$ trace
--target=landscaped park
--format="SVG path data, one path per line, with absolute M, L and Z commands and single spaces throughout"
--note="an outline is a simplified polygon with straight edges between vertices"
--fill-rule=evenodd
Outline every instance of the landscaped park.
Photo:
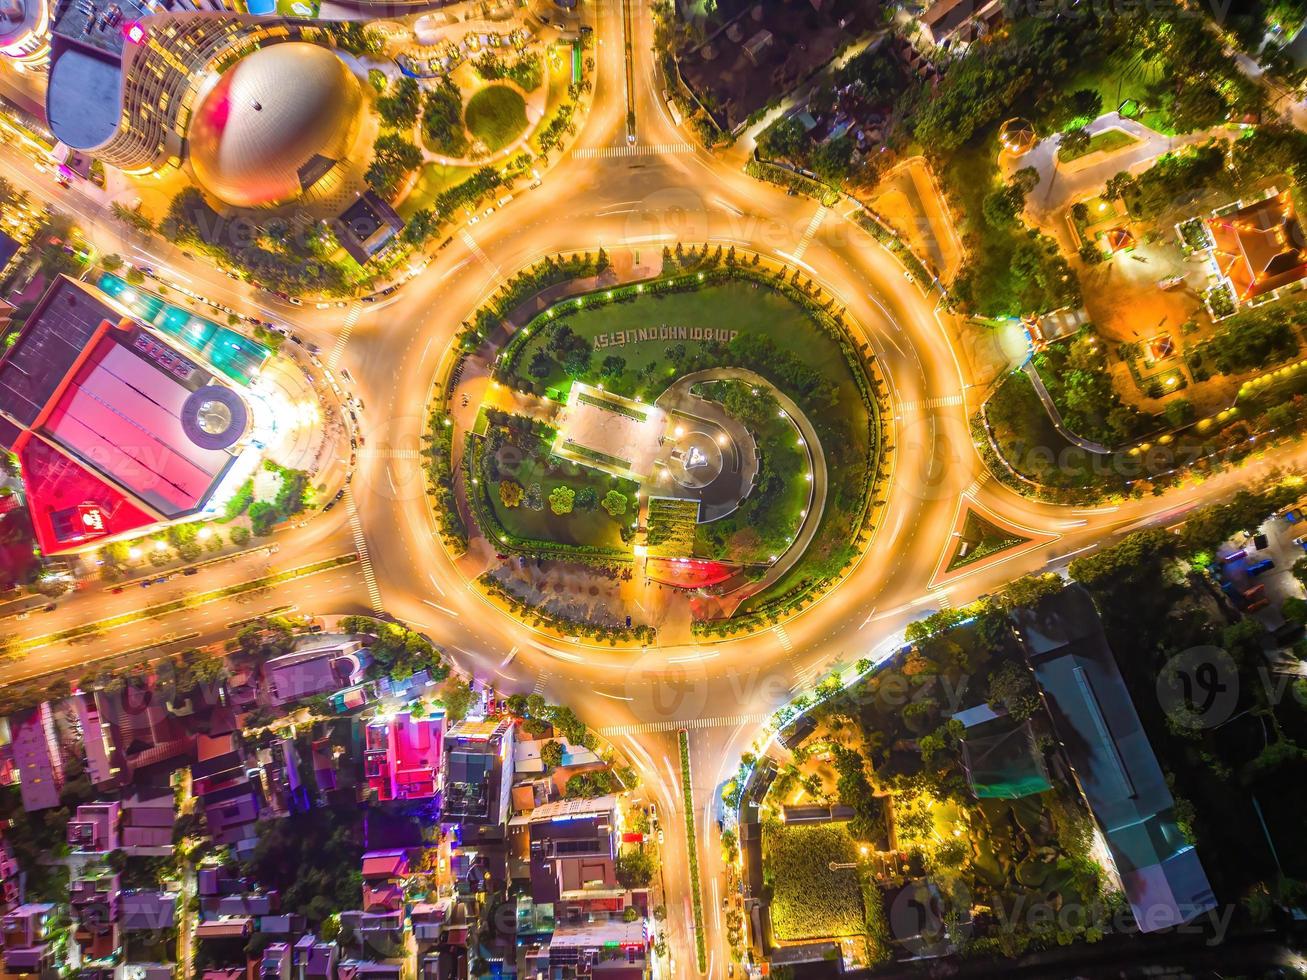
M 628 619 L 614 627 L 570 623 L 538 607 L 563 607 L 549 573 L 586 584 L 575 591 L 640 599 L 641 589 L 657 587 L 662 604 L 688 602 L 697 636 L 726 635 L 769 625 L 809 604 L 853 562 L 870 517 L 871 491 L 879 468 L 880 414 L 861 339 L 819 285 L 786 268 L 718 248 L 665 251 L 660 275 L 620 282 L 605 254 L 551 258 L 514 278 L 473 317 L 461 337 L 450 383 L 436 387 L 443 404 L 433 406 L 433 494 L 446 544 L 481 556 L 481 579 L 509 610 L 566 633 L 572 629 L 613 643 L 634 640 L 643 623 Z M 530 573 L 520 572 L 522 559 L 534 559 Z

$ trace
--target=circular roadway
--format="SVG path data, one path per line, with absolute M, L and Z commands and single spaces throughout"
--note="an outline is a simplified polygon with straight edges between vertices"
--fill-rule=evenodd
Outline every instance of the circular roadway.
M 667 115 L 653 61 L 651 20 L 644 10 L 632 21 L 637 142 L 630 156 L 569 155 L 554 163 L 543 184 L 462 232 L 418 276 L 386 302 L 356 307 L 345 331 L 342 310 L 287 307 L 163 243 L 145 242 L 114 224 L 87 195 L 36 185 L 7 149 L 0 152 L 7 171 L 82 218 L 101 247 L 165 266 L 203 295 L 270 314 L 321 346 L 329 366 L 347 365 L 364 402 L 358 469 L 345 505 L 283 535 L 291 543 L 274 561 L 286 567 L 366 544 L 376 578 L 364 587 L 356 575 L 293 584 L 240 611 L 244 617 L 292 601 L 304 612 L 362 612 L 374 605 L 424 630 L 462 666 L 506 691 L 537 690 L 572 707 L 630 757 L 646 782 L 637 795 L 657 800 L 664 819 L 663 877 L 672 902 L 667 919 L 679 976 L 693 973 L 685 842 L 675 736 L 682 725 L 689 730 L 711 977 L 724 977 L 727 956 L 719 890 L 724 880 L 712 809 L 717 790 L 775 707 L 814 683 L 831 667 L 892 649 L 905 624 L 943 605 L 961 605 L 1024 573 L 1054 567 L 1111 536 L 1150 523 L 1171 524 L 1196 505 L 1225 497 L 1273 462 L 1266 459 L 1162 495 L 1102 508 L 1072 509 L 1025 499 L 989 478 L 970 438 L 968 420 L 985 393 L 956 352 L 958 325 L 936 309 L 937 298 L 908 283 L 898 262 L 844 216 L 845 204 L 828 211 L 743 175 L 744 147 L 715 156 L 693 148 Z M 861 327 L 890 389 L 889 483 L 866 556 L 837 589 L 781 628 L 745 639 L 630 653 L 556 643 L 484 605 L 435 538 L 419 455 L 428 390 L 453 333 L 500 280 L 548 253 L 597 247 L 657 253 L 679 241 L 737 244 L 798 265 L 835 295 Z M 626 147 L 620 4 L 601 0 L 596 7 L 597 79 L 594 103 L 574 144 L 580 148 Z M 938 583 L 935 577 L 963 501 L 973 501 L 1039 534 L 1035 542 Z M 84 620 L 142 599 L 98 592 L 70 601 L 43 621 L 14 625 L 43 634 L 75 610 Z M 48 644 L 27 659 L 51 669 L 82 655 L 61 644 Z M 268 558 L 252 556 L 214 574 L 237 577 Z M 1305 462 L 1307 449 L 1280 452 L 1279 466 Z M 238 613 L 217 611 L 215 625 L 188 620 L 212 632 Z

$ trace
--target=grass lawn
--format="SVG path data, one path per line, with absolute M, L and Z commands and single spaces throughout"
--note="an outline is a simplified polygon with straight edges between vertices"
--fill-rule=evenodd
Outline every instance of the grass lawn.
M 589 512 L 577 507 L 569 514 L 555 515 L 549 507 L 548 495 L 555 486 L 566 485 L 579 493 L 585 487 L 592 487 L 599 501 L 611 489 L 617 489 L 632 499 L 632 506 L 620 520 L 632 521 L 634 495 L 637 489 L 635 482 L 615 478 L 599 471 L 551 456 L 544 458 L 528 454 L 515 464 L 501 463 L 501 474 L 516 480 L 525 490 L 538 481 L 544 501 L 543 510 L 532 510 L 523 504 L 513 508 L 504 507 L 496 487 L 490 487 L 487 496 L 498 520 L 508 532 L 523 538 L 553 541 L 558 543 L 620 548 L 629 547 L 621 541 L 619 522 L 598 506 Z
M 853 401 L 859 400 L 839 346 L 816 327 L 801 308 L 770 289 L 756 287 L 749 282 L 732 281 L 689 292 L 655 295 L 633 302 L 580 310 L 567 316 L 566 322 L 576 334 L 590 340 L 601 334 L 663 326 L 709 327 L 759 333 L 768 337 L 779 347 L 793 353 L 824 374 L 847 385 Z M 605 378 L 605 388 L 627 397 L 655 397 L 667 386 L 661 379 L 643 383 L 640 376 L 647 373 L 671 381 L 677 373 L 664 354 L 671 342 L 654 340 L 599 350 L 594 355 L 595 369 L 609 353 L 625 359 L 625 369 L 619 376 Z M 542 330 L 524 345 L 517 362 L 523 372 L 538 349 L 547 344 L 547 332 Z M 562 387 L 570 379 L 557 359 L 543 379 L 531 379 L 544 386 Z M 689 351 L 701 346 L 700 341 L 678 341 Z
M 810 826 L 798 825 L 765 826 L 763 841 L 764 874 L 772 881 L 771 919 L 776 939 L 788 941 L 859 935 L 864 931 L 864 915 L 857 868 L 831 871 L 829 864 L 855 863 L 858 859 L 858 848 L 842 823 Z
M 482 142 L 493 152 L 509 145 L 525 131 L 527 124 L 524 98 L 515 90 L 503 85 L 490 85 L 474 94 L 468 102 L 465 111 L 465 124 L 470 133 Z
M 1151 96 L 1150 87 L 1162 78 L 1164 66 L 1160 61 L 1148 61 L 1139 54 L 1122 51 L 1100 62 L 1084 61 L 1080 70 L 1067 76 L 1060 89 L 1068 93 L 1087 88 L 1097 91 L 1102 97 L 1102 112 L 1115 112 L 1124 101 L 1132 100 L 1145 107 L 1143 114 L 1137 117 L 1144 125 L 1166 135 L 1174 135 L 1174 128 L 1168 113 L 1148 107 L 1156 104 L 1156 99 Z
M 772 555 L 779 555 L 788 547 L 801 525 L 811 485 L 803 476 L 809 470 L 807 452 L 798 444 L 799 433 L 792 421 L 778 416 L 768 418 L 762 425 L 748 425 L 762 457 L 762 463 L 752 491 L 736 511 L 716 521 L 698 525 L 695 544 L 695 555 L 748 564 L 765 564 Z M 744 382 L 720 382 L 716 385 L 737 385 L 743 387 Z
M 1058 433 L 1030 381 L 1023 372 L 1018 371 L 1011 374 L 994 393 L 987 405 L 987 413 L 998 443 L 1007 462 L 1025 476 L 1056 486 L 1073 487 L 1088 486 L 1095 482 L 1093 475 L 1083 461 L 1085 453 L 1068 454 L 1071 445 Z M 1065 459 L 1067 465 L 1058 465 Z
M 1077 152 L 1070 152 L 1064 148 L 1059 148 L 1058 155 L 1062 162 L 1070 162 L 1096 152 L 1109 152 L 1130 146 L 1139 141 L 1120 129 L 1109 129 L 1093 135 L 1090 139 L 1088 146 L 1084 150 Z
M 1003 530 L 973 511 L 969 511 L 964 521 L 961 539 L 969 545 L 969 550 L 963 556 L 960 541 L 957 550 L 945 570 L 950 571 L 1020 544 L 1028 540 L 1023 536 Z
M 476 170 L 471 167 L 449 166 L 431 162 L 423 164 L 412 190 L 398 206 L 397 211 L 406 220 L 419 210 L 432 207 L 439 194 L 469 178 Z

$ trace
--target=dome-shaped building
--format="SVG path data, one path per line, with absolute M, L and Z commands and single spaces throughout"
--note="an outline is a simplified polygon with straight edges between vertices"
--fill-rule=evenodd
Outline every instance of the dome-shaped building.
M 275 206 L 296 198 L 327 174 L 337 162 L 348 157 L 358 133 L 362 96 L 358 80 L 330 49 L 299 41 L 279 43 L 258 49 L 227 70 L 201 100 L 188 131 L 189 157 L 194 173 L 205 190 L 227 204 L 247 208 Z

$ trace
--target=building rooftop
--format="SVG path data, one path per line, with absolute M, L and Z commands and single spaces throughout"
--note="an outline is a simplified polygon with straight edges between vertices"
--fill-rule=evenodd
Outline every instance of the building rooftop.
M 245 433 L 249 411 L 234 390 L 217 383 L 209 372 L 126 316 L 109 297 L 82 283 L 61 276 L 47 291 L 0 362 L 0 413 L 20 430 L 10 448 L 20 457 L 38 544 L 49 554 L 164 519 L 180 519 L 202 509 L 237 458 L 232 449 Z
M 1105 836 L 1140 929 L 1150 931 L 1177 925 L 1215 907 L 1215 897 L 1193 847 L 1186 841 L 1177 824 L 1174 800 L 1116 663 L 1089 595 L 1081 587 L 1072 586 L 1012 614 L 1021 632 L 1038 682 L 1044 691 L 1054 722 L 1090 807 Z
M 121 113 L 122 72 L 118 56 L 78 47 L 60 45 L 54 50 L 49 70 L 46 110 L 51 129 L 63 141 L 72 146 L 87 148 L 97 147 L 109 140 L 117 130 Z
M 1307 235 L 1290 193 L 1286 191 L 1242 208 L 1234 213 L 1208 219 L 1208 223 L 1215 245 L 1216 261 L 1241 300 L 1250 299 L 1307 277 Z

